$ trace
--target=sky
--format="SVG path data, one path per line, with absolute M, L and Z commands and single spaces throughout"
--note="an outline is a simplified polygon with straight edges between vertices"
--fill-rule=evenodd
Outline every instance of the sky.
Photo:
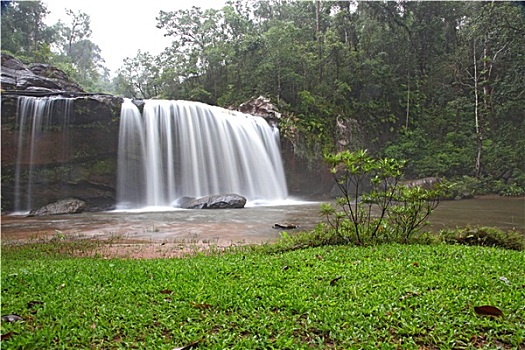
M 163 31 L 156 28 L 156 19 L 160 10 L 171 11 L 193 7 L 221 9 L 227 0 L 151 0 L 147 1 L 105 0 L 43 0 L 50 12 L 47 16 L 45 21 L 47 25 L 55 24 L 59 19 L 66 24 L 70 23 L 65 11 L 66 8 L 75 11 L 82 11 L 90 16 L 92 33 L 91 41 L 100 47 L 102 57 L 104 58 L 106 67 L 110 69 L 110 74 L 114 76 L 117 69 L 121 67 L 123 59 L 127 57 L 134 57 L 139 49 L 144 52 L 149 52 L 154 55 L 158 54 L 171 43 L 171 38 L 163 36 Z

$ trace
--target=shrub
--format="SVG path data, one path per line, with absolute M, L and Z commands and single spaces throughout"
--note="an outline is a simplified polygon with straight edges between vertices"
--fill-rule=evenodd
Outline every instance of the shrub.
M 514 230 L 504 231 L 497 228 L 489 227 L 474 227 L 467 226 L 466 228 L 458 229 L 452 229 L 440 230 L 439 235 L 441 240 L 446 243 L 479 246 L 484 246 L 497 247 L 520 251 L 525 250 L 525 235 L 522 233 Z
M 505 196 L 511 196 L 515 197 L 524 196 L 525 194 L 525 189 L 515 184 L 512 184 L 507 187 L 503 188 L 499 193 L 500 195 Z
M 497 180 L 487 177 L 479 179 L 467 176 L 464 176 L 460 178 L 455 178 L 448 181 L 448 191 L 445 196 L 448 199 L 458 199 L 471 198 L 476 195 L 497 194 L 504 196 L 521 196 L 525 195 L 525 188 L 518 183 L 514 183 L 508 184 L 501 180 Z
M 341 194 L 337 199 L 338 210 L 329 204 L 322 204 L 320 213 L 325 216 L 327 222 L 332 228 L 340 241 L 353 242 L 360 245 L 369 242 L 408 242 L 413 234 L 416 233 L 439 203 L 443 192 L 441 187 L 428 190 L 421 187 L 409 187 L 401 185 L 399 181 L 403 174 L 403 169 L 405 162 L 387 158 L 383 159 L 375 159 L 368 155 L 365 149 L 357 152 L 345 151 L 325 156 Z M 370 188 L 369 192 L 359 197 L 364 187 Z M 373 211 L 378 211 L 379 215 L 374 215 Z

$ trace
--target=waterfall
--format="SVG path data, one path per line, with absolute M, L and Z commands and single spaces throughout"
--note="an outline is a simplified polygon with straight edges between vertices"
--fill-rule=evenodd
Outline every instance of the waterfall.
M 120 121 L 117 190 L 118 208 L 138 208 L 146 206 L 169 206 L 177 199 L 183 197 L 198 197 L 215 194 L 234 193 L 244 196 L 251 202 L 283 200 L 288 196 L 282 161 L 280 155 L 279 134 L 277 129 L 270 126 L 264 119 L 196 102 L 182 101 L 146 100 L 142 114 L 137 107 L 128 98 L 122 105 Z
M 68 128 L 73 99 L 60 97 L 32 97 L 20 96 L 18 100 L 17 111 L 18 147 L 15 170 L 15 183 L 14 206 L 15 212 L 27 212 L 34 208 L 33 188 L 37 183 L 45 186 L 46 179 L 40 174 L 52 171 L 41 166 L 49 158 L 58 163 L 67 157 L 68 147 L 59 147 L 59 153 L 49 151 L 51 147 L 40 141 L 45 132 L 53 132 L 57 134 L 55 141 L 64 145 L 68 144 Z

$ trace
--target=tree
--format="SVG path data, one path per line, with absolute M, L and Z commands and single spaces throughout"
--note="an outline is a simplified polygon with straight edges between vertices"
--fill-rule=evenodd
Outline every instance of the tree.
M 498 161 L 494 158 L 489 162 L 484 161 L 485 157 L 489 157 L 494 149 L 488 145 L 493 145 L 495 140 L 506 138 L 511 142 L 512 137 L 507 134 L 509 122 L 513 122 L 516 127 L 523 128 L 515 118 L 524 118 L 523 110 L 517 113 L 500 113 L 512 104 L 511 109 L 516 111 L 516 101 L 523 100 L 523 90 L 525 83 L 522 66 L 524 62 L 523 56 L 519 54 L 525 47 L 520 37 L 525 33 L 525 19 L 519 8 L 509 3 L 484 3 L 479 5 L 477 13 L 463 32 L 463 40 L 469 44 L 470 65 L 464 64 L 464 73 L 471 84 L 463 83 L 466 92 L 470 94 L 473 104 L 472 112 L 476 137 L 476 157 L 474 175 L 479 178 L 491 174 L 497 176 L 494 171 L 501 173 L 502 169 L 495 169 L 487 164 Z M 499 93 L 501 88 L 505 93 Z M 507 165 L 502 164 L 505 170 Z
M 198 7 L 193 7 L 188 10 L 182 10 L 171 12 L 160 11 L 157 27 L 166 31 L 165 36 L 173 37 L 172 51 L 177 51 L 186 56 L 187 61 L 193 65 L 193 68 L 188 67 L 187 76 L 203 74 L 209 66 L 210 58 L 208 55 L 208 49 L 221 39 L 222 34 L 218 26 L 218 11 L 214 10 L 203 10 Z
M 116 90 L 118 93 L 135 98 L 143 98 L 147 99 L 158 96 L 161 91 L 161 79 L 160 81 L 162 63 L 159 62 L 159 58 L 153 56 L 147 52 L 142 52 L 139 50 L 134 58 L 126 58 L 123 65 L 117 72 L 117 76 L 115 80 Z
M 40 1 L 18 1 L 6 2 L 2 1 L 1 26 L 1 35 L 2 49 L 11 53 L 26 61 L 41 62 L 48 62 L 51 56 L 49 48 L 57 34 L 54 28 L 46 26 L 43 21 L 49 13 L 45 4 Z
M 67 56 L 72 56 L 72 49 L 73 43 L 81 41 L 90 37 L 92 32 L 90 26 L 90 16 L 80 11 L 76 13 L 70 9 L 66 9 L 66 13 L 70 18 L 70 26 L 62 26 L 62 35 L 65 40 L 64 47 L 65 52 Z
M 90 39 L 92 33 L 90 23 L 90 16 L 80 11 L 76 12 L 66 8 L 66 15 L 70 18 L 68 23 L 59 22 L 54 26 L 61 35 L 55 44 L 58 54 L 53 60 L 53 62 L 71 74 L 73 79 L 75 80 L 88 91 L 94 91 L 108 83 L 102 83 L 103 79 L 108 80 L 109 73 L 104 64 L 100 48 L 93 42 Z

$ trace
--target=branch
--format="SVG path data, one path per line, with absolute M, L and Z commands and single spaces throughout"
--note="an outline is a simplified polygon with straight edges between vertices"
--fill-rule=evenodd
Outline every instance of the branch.
M 492 70 L 493 66 L 493 63 L 496 59 L 498 54 L 504 50 L 508 44 L 508 41 L 502 48 L 495 53 L 490 63 L 490 66 L 488 74 L 489 78 L 491 75 Z

